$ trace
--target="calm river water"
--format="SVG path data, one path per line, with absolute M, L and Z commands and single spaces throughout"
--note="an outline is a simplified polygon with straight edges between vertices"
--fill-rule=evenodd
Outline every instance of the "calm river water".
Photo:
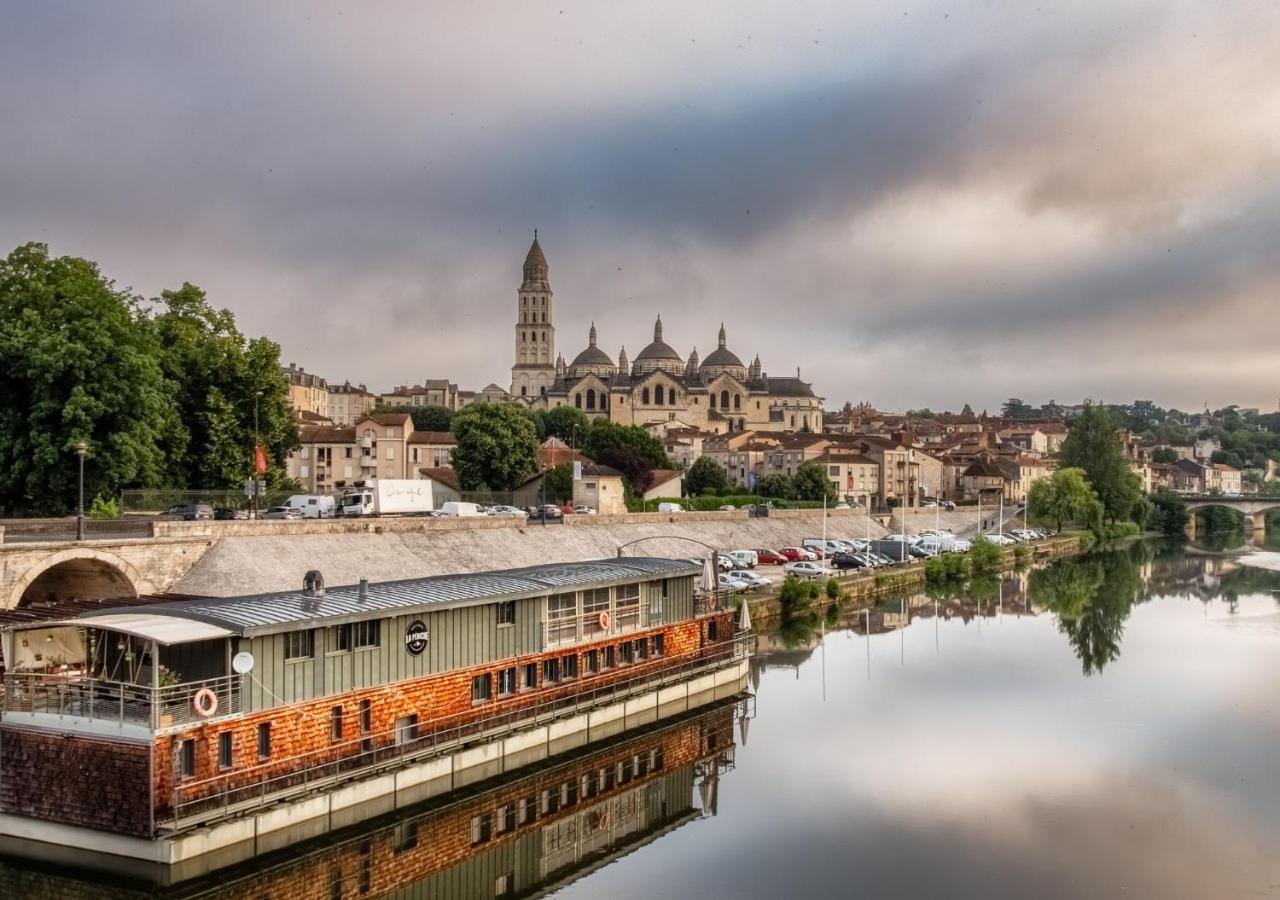
M 793 897 L 1100 898 L 1195 898 L 1280 896 L 1280 572 L 1254 568 L 1214 549 L 1230 540 L 1187 549 L 1146 542 L 1026 572 L 956 595 L 898 597 L 842 623 L 816 617 L 760 638 L 752 718 L 735 702 L 649 736 L 583 752 L 581 770 L 639 773 L 628 760 L 643 760 L 644 777 L 609 800 L 529 835 L 536 843 L 482 846 L 461 864 L 425 881 L 416 856 L 458 818 L 446 810 L 291 852 L 261 869 L 280 873 L 272 882 L 243 871 L 168 891 L 81 881 L 53 868 L 0 864 L 0 892 L 6 896 L 427 897 L 527 896 L 548 889 L 561 898 L 789 898 Z M 500 804 L 526 790 L 510 783 L 478 797 L 477 804 Z

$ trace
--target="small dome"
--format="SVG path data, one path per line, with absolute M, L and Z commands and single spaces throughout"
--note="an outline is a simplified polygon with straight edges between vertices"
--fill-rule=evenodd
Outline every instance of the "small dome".
M 722 323 L 718 336 L 718 347 L 701 362 L 701 369 L 709 375 L 727 372 L 740 380 L 746 377 L 746 367 L 738 357 L 726 347 L 726 331 Z
M 674 360 L 683 363 L 677 351 L 663 341 L 662 323 L 659 315 L 655 324 L 653 341 L 643 349 L 636 357 L 636 361 L 665 361 Z
M 604 377 L 613 374 L 616 370 L 613 360 L 602 350 L 597 345 L 597 333 L 593 322 L 589 332 L 589 346 L 576 356 L 570 366 L 572 378 L 582 377 L 588 374 L 593 374 Z

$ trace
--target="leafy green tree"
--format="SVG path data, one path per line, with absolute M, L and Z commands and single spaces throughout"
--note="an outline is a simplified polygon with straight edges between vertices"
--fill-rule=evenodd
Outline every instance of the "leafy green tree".
M 1010 398 L 1002 405 L 1001 416 L 1008 418 L 1026 418 L 1032 416 L 1035 411 L 1027 404 L 1018 398 Z
M 604 420 L 596 420 L 590 426 L 582 442 L 582 452 L 599 463 L 615 468 L 623 474 L 629 495 L 641 494 L 648 484 L 652 471 L 657 468 L 671 468 L 671 464 L 661 443 L 642 428 L 634 426 L 623 426 Z
M 186 436 L 175 407 L 173 386 L 163 375 L 157 338 L 137 298 L 118 288 L 90 260 L 50 256 L 46 245 L 31 242 L 15 249 L 0 264 L 0 395 L 6 399 L 0 405 L 0 506 L 8 513 L 62 514 L 75 507 L 77 492 L 77 441 L 90 445 L 85 467 L 85 496 L 115 496 L 124 487 L 162 487 L 165 481 L 167 457 L 186 451 Z
M 466 407 L 455 416 L 452 423 L 457 445 L 452 455 L 452 463 L 464 490 L 511 491 L 536 473 L 538 445 L 536 430 L 529 416 L 516 405 L 485 403 Z
M 796 491 L 793 479 L 789 476 L 782 474 L 771 474 L 759 478 L 756 485 L 756 493 L 762 497 L 790 500 L 796 499 Z
M 1175 536 L 1183 533 L 1189 518 L 1185 502 L 1175 494 L 1165 491 L 1154 493 L 1150 498 L 1153 510 L 1149 524 L 1166 535 Z
M 287 454 L 299 445 L 288 401 L 288 386 L 280 370 L 278 345 L 265 338 L 245 339 L 228 310 L 214 310 L 200 288 L 185 282 L 178 290 L 164 291 L 156 302 L 163 309 L 151 320 L 161 348 L 160 360 L 167 378 L 174 386 L 180 419 L 188 431 L 187 452 L 170 456 L 166 481 L 172 487 L 227 488 L 235 486 L 252 474 L 255 404 L 257 408 L 257 438 L 267 449 L 269 482 L 282 478 Z
M 971 573 L 978 575 L 994 571 L 1002 564 L 1003 554 L 1000 547 L 983 535 L 979 535 L 971 541 L 971 547 L 968 555 Z
M 562 463 L 544 472 L 542 486 L 545 499 L 548 503 L 563 503 L 572 499 L 573 477 L 573 463 Z
M 1084 471 L 1077 468 L 1063 468 L 1055 471 L 1051 476 L 1039 480 L 1032 485 L 1028 497 L 1028 513 L 1038 520 L 1053 520 L 1060 531 L 1064 522 L 1090 522 L 1095 518 L 1100 501 L 1087 480 Z
M 415 431 L 447 432 L 451 431 L 454 412 L 446 407 L 436 405 L 418 406 L 407 404 L 380 404 L 372 410 L 372 414 L 397 413 L 406 413 L 410 415 Z
M 914 409 L 910 409 L 906 411 L 905 416 L 908 418 L 919 418 L 932 419 L 936 417 L 936 413 L 927 407 L 926 408 Z
M 586 436 L 590 426 L 588 418 L 581 410 L 571 406 L 562 406 L 540 413 L 543 425 L 543 436 L 557 438 L 572 446 L 578 444 Z
M 835 501 L 838 495 L 836 487 L 828 478 L 825 467 L 813 459 L 800 464 L 792 477 L 796 499 L 807 501 L 820 501 L 825 498 L 829 503 Z
M 1241 458 L 1239 454 L 1233 451 L 1226 449 L 1214 451 L 1211 456 L 1212 462 L 1231 466 L 1238 469 L 1245 467 L 1245 463 Z
M 1152 454 L 1152 461 L 1158 464 L 1164 464 L 1168 465 L 1175 464 L 1178 460 L 1178 453 L 1171 447 L 1157 447 Z
M 1119 432 L 1109 412 L 1103 407 L 1086 401 L 1082 412 L 1068 421 L 1069 435 L 1062 445 L 1060 459 L 1064 467 L 1081 469 L 1103 505 L 1104 517 L 1111 522 L 1128 518 L 1141 494 L 1141 483 L 1132 471 L 1122 447 Z
M 723 466 L 709 456 L 701 456 L 693 464 L 684 476 L 683 481 L 685 493 L 691 496 L 720 493 L 729 487 L 728 476 Z

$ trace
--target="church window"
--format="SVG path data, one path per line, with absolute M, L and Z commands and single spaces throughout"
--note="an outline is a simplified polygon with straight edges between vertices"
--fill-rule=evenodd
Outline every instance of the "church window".
M 726 410 L 729 406 L 729 395 L 727 390 L 722 390 L 720 396 L 720 406 Z
M 793 429 L 795 426 L 795 417 L 793 413 L 790 418 L 790 424 Z
M 709 404 L 712 409 L 716 408 L 716 396 L 713 391 L 709 396 Z
M 596 395 L 593 388 L 589 388 L 586 393 L 586 408 L 589 410 L 595 410 L 596 402 Z
M 650 396 L 648 387 L 642 388 L 642 397 L 641 395 L 642 404 L 647 405 L 650 403 Z
M 580 409 L 582 406 L 582 397 L 581 393 L 577 393 L 574 395 L 575 403 L 575 407 Z
M 546 315 L 545 310 L 542 314 L 541 319 L 544 324 L 546 321 Z M 545 341 L 545 336 L 544 339 Z
M 654 396 L 656 405 L 664 405 L 664 389 L 662 385 L 655 386 Z
M 734 394 L 734 410 L 741 410 L 741 395 Z
M 669 399 L 669 405 L 675 406 L 677 402 L 676 392 L 674 388 L 670 390 L 668 395 Z
M 521 334 L 521 341 L 524 342 L 527 340 L 527 333 L 522 331 Z
M 526 396 L 527 394 L 527 386 L 523 385 L 522 385 L 520 389 L 521 396 Z
M 541 334 L 541 339 L 544 343 L 547 340 L 545 331 L 544 330 Z M 544 316 L 544 322 L 545 320 L 545 314 Z

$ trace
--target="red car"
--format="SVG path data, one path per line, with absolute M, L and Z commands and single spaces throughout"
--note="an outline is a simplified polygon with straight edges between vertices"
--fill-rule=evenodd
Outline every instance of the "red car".
M 757 561 L 759 565 L 781 565 L 794 560 L 790 560 L 781 553 L 765 549 L 759 549 L 755 551 L 757 555 Z
M 782 557 L 789 562 L 803 561 L 811 559 L 812 555 L 800 548 L 796 547 L 785 547 L 778 550 L 778 555 Z

